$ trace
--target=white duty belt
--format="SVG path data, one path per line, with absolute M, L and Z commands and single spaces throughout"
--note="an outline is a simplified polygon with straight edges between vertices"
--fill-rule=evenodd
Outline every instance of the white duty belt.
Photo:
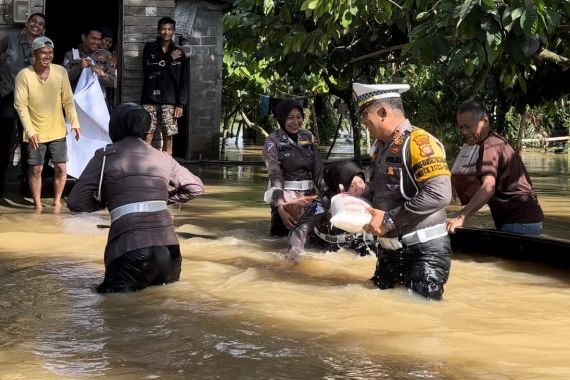
M 396 250 L 401 249 L 405 246 L 411 246 L 448 235 L 447 231 L 446 224 L 444 223 L 414 231 L 405 235 L 400 238 L 399 237 L 393 238 L 388 238 L 378 237 L 377 240 L 380 245 L 385 249 L 390 250 Z
M 304 191 L 313 189 L 313 181 L 311 180 L 302 180 L 300 181 L 284 181 L 283 189 L 285 190 L 289 190 Z
M 134 213 L 149 212 L 153 212 L 167 209 L 166 201 L 141 201 L 143 202 L 138 202 L 126 204 L 118 207 L 110 211 L 111 224 L 116 221 L 123 216 L 129 214 Z
M 372 242 L 374 239 L 374 235 L 365 233 L 349 233 L 347 232 L 335 235 L 323 233 L 319 231 L 317 227 L 314 227 L 313 232 L 320 238 L 325 241 L 329 243 L 338 244 L 342 244 L 349 243 L 355 240 L 357 237 L 362 236 L 365 241 Z
M 283 190 L 304 191 L 313 189 L 313 180 L 301 180 L 299 181 L 284 181 Z M 276 187 L 271 187 L 271 182 L 269 180 L 267 190 L 264 194 L 264 203 L 271 204 L 273 192 L 280 189 Z

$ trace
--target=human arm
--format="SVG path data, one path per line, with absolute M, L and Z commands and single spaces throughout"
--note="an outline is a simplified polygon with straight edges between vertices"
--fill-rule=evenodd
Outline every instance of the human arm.
M 66 70 L 69 78 L 69 81 L 74 83 L 78 80 L 84 65 L 89 66 L 82 60 L 84 59 L 78 60 L 74 60 L 72 50 L 71 50 L 66 53 L 64 57 L 63 66 Z
M 488 202 L 493 196 L 495 192 L 496 180 L 494 176 L 483 176 L 481 187 L 477 190 L 468 203 L 458 212 L 450 218 L 448 218 L 447 227 L 448 232 L 454 233 L 456 228 L 462 227 L 467 218 L 476 212 Z
M 153 62 L 151 57 L 152 43 L 148 42 L 150 43 L 146 43 L 143 49 L 142 58 L 142 64 L 145 81 L 148 76 L 152 74 L 153 68 L 153 66 L 156 66 L 156 62 Z
M 23 137 L 24 141 L 28 141 L 32 149 L 37 149 L 39 145 L 39 131 L 37 130 L 32 122 L 29 110 L 29 90 L 27 80 L 24 69 L 18 73 L 15 80 L 14 101 L 14 107 L 18 113 L 24 130 L 24 135 Z
M 69 80 L 65 73 L 62 73 L 61 78 L 61 85 L 60 90 L 61 96 L 61 100 L 64 111 L 67 118 L 71 124 L 71 127 L 75 134 L 75 139 L 79 141 L 80 135 L 80 127 L 78 118 L 73 97 L 73 94 Z
M 171 162 L 172 168 L 170 182 L 175 188 L 169 192 L 168 199 L 168 204 L 179 203 L 185 203 L 204 193 L 204 186 L 201 179 L 179 164 L 173 158 L 169 156 Z
M 271 202 L 276 208 L 285 203 L 283 187 L 284 182 L 283 175 L 281 168 L 281 163 L 279 159 L 278 144 L 270 135 L 265 141 L 262 156 L 266 166 L 268 174 L 270 185 L 272 189 L 272 195 Z
M 102 167 L 103 159 L 103 149 L 98 149 L 93 157 L 89 162 L 77 181 L 74 185 L 67 199 L 67 206 L 71 211 L 78 212 L 93 212 L 104 208 L 105 206 L 94 198 L 94 195 L 98 190 Z
M 116 76 L 114 67 L 109 60 L 111 54 L 107 51 L 101 50 L 100 49 L 99 54 L 103 54 L 103 58 L 99 57 L 97 63 L 92 65 L 91 67 L 93 71 L 97 76 L 102 87 L 105 88 L 111 88 L 115 87 L 116 83 Z
M 376 235 L 381 236 L 385 235 L 388 232 L 385 227 L 383 223 L 385 212 L 381 210 L 372 208 L 368 208 L 367 210 L 371 215 L 372 217 L 369 223 L 363 227 L 365 232 Z
M 423 219 L 445 207 L 451 202 L 452 193 L 451 186 L 451 181 L 449 176 L 441 175 L 427 180 L 419 189 L 418 193 L 412 198 L 408 200 L 400 207 L 389 210 L 393 221 L 397 227 L 403 227 L 407 225 L 414 225 Z
M 264 160 L 268 173 L 269 180 L 272 193 L 271 198 L 271 204 L 276 207 L 279 215 L 285 226 L 289 229 L 293 228 L 296 223 L 295 219 L 284 207 L 286 203 L 284 196 L 283 188 L 284 180 L 281 168 L 281 163 L 279 159 L 278 144 L 270 135 L 265 141 L 262 156 Z
M 420 128 L 412 132 L 406 145 L 406 150 L 403 154 L 404 161 L 401 174 L 406 180 L 410 180 L 416 189 L 414 194 L 408 194 L 408 198 L 402 205 L 391 210 L 386 210 L 397 228 L 403 228 L 410 226 L 414 226 L 431 215 L 442 209 L 450 203 L 452 196 L 451 175 L 446 162 L 445 152 L 442 144 L 434 137 Z

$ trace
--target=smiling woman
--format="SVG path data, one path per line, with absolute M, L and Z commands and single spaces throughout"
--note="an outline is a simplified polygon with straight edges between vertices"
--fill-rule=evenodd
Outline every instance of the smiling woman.
M 303 110 L 299 103 L 292 99 L 284 99 L 275 106 L 274 115 L 280 125 L 280 129 L 272 133 L 265 141 L 263 152 L 263 158 L 267 168 L 269 179 L 268 189 L 264 198 L 265 202 L 271 205 L 271 235 L 280 236 L 289 235 L 289 247 L 288 256 L 296 261 L 303 250 L 309 233 L 326 215 L 325 211 L 333 194 L 329 189 L 324 178 L 324 168 L 311 131 L 299 129 L 303 122 Z M 290 204 L 296 204 L 300 207 L 293 208 L 299 212 L 291 212 Z

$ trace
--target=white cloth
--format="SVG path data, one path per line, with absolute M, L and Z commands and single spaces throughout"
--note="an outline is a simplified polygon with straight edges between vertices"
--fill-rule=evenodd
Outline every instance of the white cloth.
M 67 123 L 67 147 L 68 153 L 67 174 L 78 179 L 97 149 L 101 148 L 111 143 L 108 131 L 108 126 L 110 117 L 105 100 L 104 94 L 99 83 L 97 76 L 90 68 L 84 68 L 78 81 L 74 94 L 74 99 L 80 126 L 80 131 L 81 135 L 78 141 L 75 140 L 75 134 L 71 129 L 71 125 Z
M 454 175 L 459 174 L 473 175 L 477 173 L 476 166 L 479 155 L 480 145 L 473 145 L 463 144 L 450 172 Z

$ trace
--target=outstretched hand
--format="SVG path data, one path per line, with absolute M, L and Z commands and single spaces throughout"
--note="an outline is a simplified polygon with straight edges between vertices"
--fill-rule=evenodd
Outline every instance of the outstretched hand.
M 383 227 L 383 221 L 385 212 L 381 210 L 372 208 L 367 208 L 367 211 L 371 214 L 372 218 L 368 224 L 364 226 L 364 231 L 370 234 L 381 236 L 385 235 L 388 232 Z
M 451 234 L 455 233 L 456 228 L 459 228 L 463 226 L 465 220 L 464 216 L 460 215 L 456 215 L 452 217 L 447 219 L 447 225 L 446 225 L 448 233 L 452 233 Z

